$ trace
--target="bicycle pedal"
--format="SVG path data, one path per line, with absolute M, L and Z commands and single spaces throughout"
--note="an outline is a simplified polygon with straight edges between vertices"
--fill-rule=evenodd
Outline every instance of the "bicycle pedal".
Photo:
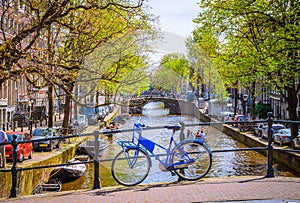
M 171 176 L 175 176 L 176 174 L 174 172 L 170 171 L 171 175 Z

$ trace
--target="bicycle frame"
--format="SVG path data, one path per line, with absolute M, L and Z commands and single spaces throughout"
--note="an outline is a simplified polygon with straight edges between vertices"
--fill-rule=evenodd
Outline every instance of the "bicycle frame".
M 173 136 L 174 136 L 176 130 L 174 129 L 169 141 L 169 144 L 167 148 L 146 138 L 142 136 L 142 129 L 143 125 L 139 123 L 134 123 L 134 127 L 132 135 L 132 140 L 130 141 L 118 141 L 118 144 L 122 147 L 124 152 L 125 152 L 132 148 L 138 149 L 136 154 L 132 161 L 128 158 L 126 152 L 125 155 L 128 162 L 129 166 L 133 167 L 138 157 L 138 151 L 143 150 L 149 157 L 153 156 L 157 160 L 166 168 L 172 167 L 180 164 L 171 164 L 172 160 L 173 150 L 178 144 L 175 140 Z M 156 146 L 162 149 L 166 152 L 166 157 L 165 161 L 164 161 L 158 157 L 162 155 L 156 154 L 154 152 L 155 146 Z M 150 158 L 150 166 L 152 166 L 152 163 Z M 135 135 L 137 134 L 138 136 Z

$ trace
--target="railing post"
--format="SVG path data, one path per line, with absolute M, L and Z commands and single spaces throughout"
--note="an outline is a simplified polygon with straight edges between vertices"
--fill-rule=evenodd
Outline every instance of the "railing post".
M 12 156 L 13 160 L 13 164 L 11 169 L 12 179 L 12 185 L 10 194 L 9 198 L 13 198 L 17 197 L 17 177 L 17 165 L 16 167 L 17 161 L 17 144 L 18 146 L 17 139 L 17 135 L 14 134 L 12 135 L 13 139 L 11 143 L 11 144 L 13 147 L 13 152 Z
M 94 130 L 94 140 L 95 138 L 94 147 L 94 184 L 93 189 L 100 189 L 100 185 L 99 170 L 100 170 L 99 163 L 99 137 L 100 133 L 97 129 L 95 132 Z
M 182 122 L 179 124 L 181 125 L 180 136 L 180 142 L 184 140 L 185 138 L 184 132 L 185 126 L 186 125 Z M 179 177 L 178 178 L 178 182 L 183 181 L 183 178 Z M 183 169 L 179 169 L 182 170 L 183 174 L 184 173 Z
M 180 137 L 180 141 L 183 141 L 185 139 L 184 128 L 185 130 L 185 125 L 182 121 L 180 124 L 181 126 Z
M 272 112 L 268 112 L 268 143 L 267 160 L 267 173 L 266 177 L 274 177 L 274 170 L 272 165 L 273 163 L 273 151 L 272 140 L 273 132 L 272 128 L 273 122 L 273 116 Z

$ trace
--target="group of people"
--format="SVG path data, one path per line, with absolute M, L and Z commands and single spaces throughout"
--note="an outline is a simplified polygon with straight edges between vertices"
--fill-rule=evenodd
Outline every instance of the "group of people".
M 0 145 L 0 168 L 4 168 L 4 169 L 6 168 L 6 164 L 5 149 L 5 145 Z M 6 132 L 2 130 L 0 130 L 0 143 L 4 143 L 8 141 L 8 138 Z
M 188 130 L 187 135 L 187 137 L 192 137 L 200 140 L 204 142 L 205 142 L 206 138 L 205 134 L 202 129 L 199 128 L 196 133 L 191 132 L 193 131 Z

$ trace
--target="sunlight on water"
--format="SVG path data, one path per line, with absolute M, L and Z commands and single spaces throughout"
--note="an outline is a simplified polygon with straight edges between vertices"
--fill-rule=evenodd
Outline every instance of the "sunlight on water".
M 206 177 L 216 177 L 239 176 L 245 175 L 250 176 L 264 176 L 267 172 L 267 161 L 266 157 L 256 152 L 251 151 L 235 152 L 213 153 L 213 165 Z M 143 115 L 136 116 L 132 116 L 122 125 L 122 129 L 132 129 L 133 123 L 139 121 L 153 127 L 159 126 L 172 125 L 181 122 L 188 124 L 194 124 L 200 122 L 198 119 L 187 116 L 177 115 L 169 115 L 169 109 L 163 109 L 163 103 L 148 103 L 143 110 Z M 239 143 L 215 128 L 211 126 L 202 126 L 201 128 L 206 135 L 207 145 L 213 150 L 240 148 L 247 148 L 244 145 Z M 155 182 L 168 182 L 177 181 L 178 177 L 176 176 L 172 176 L 170 172 L 162 172 L 158 166 L 158 161 L 152 158 L 152 166 L 149 174 L 144 183 Z M 92 188 L 94 183 L 93 176 L 94 171 L 93 164 L 89 164 L 86 172 L 84 176 L 74 182 L 63 185 L 63 190 L 82 189 Z M 143 136 L 164 146 L 168 145 L 170 134 L 171 136 L 171 131 L 166 129 L 160 129 L 156 130 L 143 130 Z M 108 186 L 117 185 L 116 184 L 111 175 L 110 169 L 111 165 L 111 161 L 109 162 L 101 162 L 100 174 L 101 178 L 101 183 L 103 187 Z M 112 158 L 122 149 L 115 143 L 119 140 L 131 140 L 131 133 L 119 133 L 112 136 L 111 144 L 109 148 L 109 152 L 106 158 Z M 294 176 L 286 170 L 280 170 L 275 164 L 275 175 L 288 176 Z M 196 132 L 199 127 L 187 127 L 185 131 L 190 130 Z M 174 138 L 178 140 L 179 138 L 179 132 L 176 132 Z M 155 152 L 159 153 L 163 152 L 157 147 L 155 147 Z

